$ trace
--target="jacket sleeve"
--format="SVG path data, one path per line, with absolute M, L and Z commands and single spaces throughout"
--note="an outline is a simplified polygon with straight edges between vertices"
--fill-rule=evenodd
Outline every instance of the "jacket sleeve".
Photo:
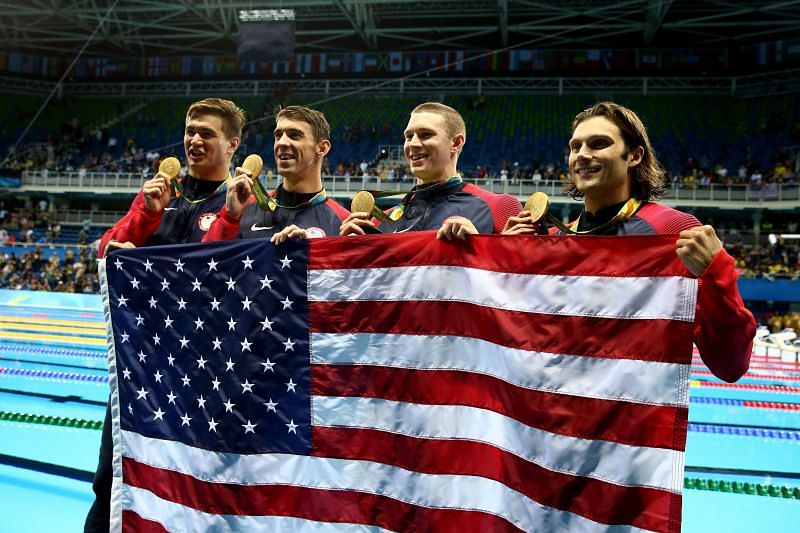
M 748 371 L 756 325 L 753 315 L 745 307 L 738 290 L 733 258 L 722 249 L 714 258 L 709 266 L 699 279 L 699 283 L 694 332 L 694 341 L 704 362 L 714 375 L 728 382 L 734 382 Z
M 147 210 L 141 190 L 134 200 L 127 214 L 102 235 L 97 257 L 104 257 L 107 245 L 113 240 L 121 243 L 131 242 L 138 247 L 145 245 L 148 239 L 160 226 L 162 212 L 155 213 Z
M 227 210 L 226 206 L 223 206 L 219 213 L 207 232 L 202 238 L 202 242 L 210 242 L 230 240 L 234 240 L 239 237 L 240 229 L 240 220 L 233 217 Z

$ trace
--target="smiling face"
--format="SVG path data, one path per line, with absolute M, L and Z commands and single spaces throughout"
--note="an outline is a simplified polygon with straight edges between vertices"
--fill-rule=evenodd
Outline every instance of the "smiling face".
M 429 112 L 416 112 L 411 114 L 410 120 L 404 133 L 404 152 L 414 176 L 427 183 L 443 180 L 455 175 L 458 155 L 464 143 L 465 135 L 458 133 L 452 137 L 448 134 L 444 117 L 437 113 Z
M 279 174 L 284 178 L 284 188 L 293 192 L 315 192 L 321 189 L 321 167 L 323 159 L 330 149 L 330 141 L 324 139 L 318 142 L 315 140 L 311 125 L 306 122 L 285 117 L 278 118 L 274 134 L 274 155 Z
M 186 119 L 184 145 L 189 174 L 200 180 L 222 180 L 228 175 L 233 154 L 238 147 L 239 137 L 228 138 L 224 135 L 222 118 L 216 115 L 208 114 L 197 114 Z
M 619 127 L 610 120 L 601 116 L 595 116 L 582 121 L 577 125 L 569 142 L 569 166 L 572 178 L 579 192 L 585 196 L 586 209 L 592 213 L 600 209 L 627 200 L 631 195 L 631 169 L 640 164 L 643 151 L 641 147 L 630 149 L 626 145 Z

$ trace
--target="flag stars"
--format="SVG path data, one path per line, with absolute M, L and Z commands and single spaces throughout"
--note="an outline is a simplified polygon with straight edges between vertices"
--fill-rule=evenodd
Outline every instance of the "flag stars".
M 268 330 L 272 331 L 272 325 L 274 322 L 269 320 L 265 315 L 265 319 L 260 323 L 262 326 L 262 331 L 269 329 Z
M 213 257 L 212 257 L 210 261 L 207 263 L 209 270 L 209 272 L 213 271 L 217 271 L 217 268 L 218 262 L 215 261 Z
M 177 397 L 171 390 L 167 396 L 168 402 L 168 403 L 173 404 L 175 404 L 175 401 Z
M 205 405 L 207 400 L 201 395 L 200 395 L 197 400 L 198 404 L 198 408 L 200 408 L 205 409 Z
M 233 412 L 233 408 L 236 404 L 231 402 L 229 398 L 227 401 L 223 403 L 226 412 Z
M 125 295 L 120 295 L 120 297 L 118 299 L 118 308 L 123 307 L 123 306 L 127 307 L 127 300 L 129 300 L 123 296 Z
M 117 270 L 121 270 L 123 266 L 123 265 L 122 261 L 118 258 L 116 258 L 114 264 L 116 266 Z
M 248 383 L 250 382 L 246 379 L 244 383 L 242 383 L 243 393 L 246 392 L 251 392 L 252 394 L 252 388 L 254 384 Z
M 128 411 L 130 415 L 133 415 L 133 409 L 131 404 L 129 402 L 128 407 Z
M 189 343 L 190 341 L 183 336 L 179 341 L 181 345 L 181 349 L 185 348 Z
M 271 290 L 271 285 L 273 281 L 273 280 L 268 277 L 266 274 L 264 278 L 260 280 L 261 286 L 262 291 L 265 287 Z
M 184 415 L 180 417 L 181 419 L 181 425 L 184 426 L 188 426 L 190 423 L 191 419 L 192 418 L 188 416 L 188 413 L 185 413 Z
M 165 413 L 165 412 L 160 409 L 160 407 L 155 411 L 154 412 L 154 421 L 157 420 L 162 420 L 163 422 L 163 417 Z
M 131 371 L 126 367 L 123 371 L 123 375 L 124 379 L 130 380 L 131 378 Z
M 287 392 L 291 391 L 292 392 L 296 393 L 296 388 L 297 384 L 293 382 L 293 381 L 290 377 L 290 379 L 286 384 L 287 388 Z
M 214 341 L 212 341 L 214 350 L 221 350 L 221 347 L 222 341 L 219 340 L 218 337 L 215 337 Z
M 274 369 L 273 368 L 275 365 L 275 363 L 271 362 L 269 358 L 267 358 L 266 362 L 259 363 L 264 367 L 263 373 L 264 372 L 270 371 L 274 373 Z
M 204 324 L 204 323 L 199 316 L 198 316 L 195 322 L 194 321 L 196 331 L 202 329 Z
M 288 351 L 294 351 L 294 346 L 295 342 L 290 339 L 292 338 L 287 338 L 287 340 L 282 343 L 285 347 L 285 352 Z
M 283 300 L 279 302 L 283 305 L 283 310 L 292 309 L 293 301 L 288 298 L 288 296 Z
M 147 356 L 146 353 L 145 355 L 141 349 L 140 352 L 137 354 L 140 362 L 145 362 L 145 360 Z
M 136 325 L 139 326 L 143 324 L 144 324 L 144 319 L 141 315 L 139 313 L 135 319 L 137 323 Z
M 214 421 L 214 420 L 212 417 L 208 423 L 209 425 L 209 431 L 214 431 L 216 434 L 216 427 L 219 423 Z
M 244 300 L 241 301 L 243 308 L 243 310 L 250 310 L 250 306 L 252 303 L 252 301 L 246 296 Z
M 185 310 L 187 302 L 181 297 L 177 302 L 179 311 L 180 310 Z
M 212 386 L 213 390 L 218 391 L 221 384 L 221 382 L 215 377 L 213 381 L 212 382 Z
M 160 338 L 158 334 L 153 335 L 153 339 L 154 345 L 160 345 Z
M 160 372 L 158 369 L 154 375 L 154 378 L 157 383 L 161 383 L 163 376 Z
M 125 343 L 130 341 L 129 340 L 130 335 L 126 333 L 127 332 L 123 330 L 122 334 L 120 335 L 121 339 L 121 343 Z
M 168 362 L 169 365 L 174 367 L 174 365 L 175 357 L 170 353 L 169 353 L 167 358 Z
M 161 280 L 161 288 L 162 292 L 169 289 L 170 285 L 169 281 L 165 278 Z
M 254 428 L 259 424 L 252 424 L 249 419 L 248 419 L 246 424 L 241 425 L 245 430 L 245 434 L 250 433 L 255 433 Z
M 201 282 L 200 282 L 196 277 L 192 283 L 192 292 L 200 290 L 202 286 Z
M 230 359 L 225 363 L 226 365 L 226 371 L 233 371 L 234 366 L 235 364 L 232 360 L 232 358 L 228 358 Z
M 174 320 L 171 319 L 169 315 L 167 315 L 167 316 L 164 320 L 165 325 L 165 329 L 167 328 L 171 328 L 174 321 Z
M 276 413 L 277 413 L 276 406 L 277 408 L 278 402 L 275 402 L 270 398 L 268 402 L 264 402 L 263 405 L 265 405 L 267 409 L 267 411 L 272 411 Z
M 140 282 L 135 276 L 131 281 L 130 279 L 130 283 L 133 289 L 138 290 L 139 288 Z
M 227 286 L 229 291 L 234 289 L 236 284 L 236 282 L 230 277 L 229 276 L 229 280 L 225 282 Z
M 290 264 L 292 260 L 288 258 L 288 255 L 285 255 L 284 259 L 280 259 L 281 266 L 281 270 L 288 268 L 289 268 Z
M 185 374 L 181 379 L 182 383 L 183 381 L 183 386 L 186 387 L 190 386 L 190 378 Z
M 289 423 L 285 424 L 288 428 L 288 433 L 297 433 L 296 428 L 300 426 L 296 424 L 295 424 L 292 418 Z
M 148 301 L 149 304 L 151 309 L 156 307 L 157 301 L 152 295 L 151 297 Z
M 249 258 L 247 255 L 245 260 L 242 260 L 243 265 L 244 265 L 243 269 L 245 270 L 249 269 L 252 270 L 252 265 L 254 261 Z
M 152 272 L 152 268 L 153 264 L 148 257 L 145 261 L 144 265 L 146 272 Z
M 137 400 L 140 399 L 144 399 L 146 400 L 149 393 L 149 391 L 146 391 L 144 387 L 143 386 L 140 390 L 136 391 L 137 395 Z
M 176 268 L 176 272 L 181 271 L 179 272 L 183 272 L 184 271 L 183 266 L 184 268 L 184 263 L 180 260 L 182 259 L 178 259 L 178 261 L 174 263 L 173 263 Z
M 230 332 L 231 331 L 235 329 L 236 321 L 234 321 L 232 317 L 231 317 L 227 323 Z
M 241 349 L 242 352 L 246 351 L 251 352 L 251 349 L 252 343 L 248 341 L 249 340 L 245 337 L 243 341 L 240 343 L 242 348 Z
M 222 303 L 215 298 L 213 298 L 210 304 L 213 312 L 214 311 L 220 310 L 219 309 L 220 304 Z
M 201 355 L 199 359 L 197 359 L 198 367 L 199 368 L 204 368 L 205 370 L 205 366 L 207 362 Z

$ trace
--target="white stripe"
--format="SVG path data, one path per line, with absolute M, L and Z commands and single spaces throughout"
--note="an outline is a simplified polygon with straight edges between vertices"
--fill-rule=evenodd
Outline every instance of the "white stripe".
M 502 273 L 463 267 L 441 266 L 414 266 L 365 269 L 321 270 L 308 270 L 309 301 L 405 301 L 430 300 L 466 302 L 508 310 L 539 313 L 612 318 L 649 319 L 671 319 L 692 322 L 694 317 L 697 280 L 683 277 L 614 277 L 535 275 Z
M 687 407 L 687 398 L 679 393 L 682 368 L 689 365 L 622 359 L 609 359 L 531 351 L 504 347 L 484 340 L 462 337 L 364 333 L 351 334 L 313 333 L 311 339 L 313 364 L 371 365 L 409 369 L 440 370 L 460 370 L 493 376 L 512 384 L 529 389 L 602 399 L 630 401 L 656 405 Z
M 288 531 L 301 533 L 326 531 L 347 532 L 368 532 L 381 533 L 390 531 L 380 527 L 357 524 L 321 522 L 292 517 L 270 516 L 250 516 L 209 514 L 159 497 L 149 491 L 136 487 L 125 485 L 125 510 L 133 511 L 146 520 L 151 520 L 159 523 L 171 532 L 182 532 L 193 533 L 201 531 L 242 531 Z
M 191 475 L 196 478 L 213 482 L 243 484 L 280 484 L 301 487 L 338 490 L 351 490 L 380 495 L 414 505 L 437 509 L 476 510 L 502 517 L 524 530 L 531 531 L 643 531 L 629 526 L 612 526 L 601 524 L 572 513 L 544 506 L 499 482 L 476 476 L 442 475 L 422 474 L 376 462 L 313 457 L 285 454 L 238 455 L 212 452 L 171 441 L 148 438 L 123 430 L 127 456 L 145 464 Z
M 119 387 L 117 371 L 115 341 L 111 313 L 110 293 L 108 282 L 107 259 L 103 258 L 98 265 L 98 269 L 106 330 L 106 338 L 108 350 L 108 362 L 110 390 L 109 407 L 111 418 L 112 460 L 111 458 L 112 482 L 110 496 L 110 522 L 109 531 L 115 533 L 120 532 L 122 528 L 121 516 L 123 491 L 122 486 L 122 453 L 121 448 Z
M 673 479 L 673 466 L 684 454 L 674 450 L 629 445 L 600 440 L 590 440 L 555 434 L 525 425 L 507 416 L 489 410 L 463 406 L 414 404 L 369 398 L 346 398 L 313 396 L 313 425 L 373 429 L 399 434 L 425 438 L 466 440 L 486 443 L 509 452 L 552 471 L 597 479 L 625 486 L 658 488 L 678 493 L 682 485 Z

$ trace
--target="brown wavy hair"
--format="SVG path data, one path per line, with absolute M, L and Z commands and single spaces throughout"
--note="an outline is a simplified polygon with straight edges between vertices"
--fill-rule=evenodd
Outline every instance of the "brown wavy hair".
M 218 116 L 222 121 L 222 129 L 227 139 L 231 139 L 235 137 L 241 138 L 242 129 L 246 121 L 245 112 L 232 101 L 218 98 L 207 98 L 193 103 L 187 111 L 186 118 L 187 121 L 195 116 L 204 114 Z
M 308 107 L 292 105 L 283 108 L 276 114 L 276 121 L 284 117 L 288 119 L 306 123 L 310 125 L 316 143 L 326 140 L 330 140 L 330 126 L 322 112 L 308 108 Z
M 631 172 L 631 188 L 632 196 L 641 200 L 654 200 L 663 196 L 666 191 L 664 183 L 664 168 L 658 160 L 647 133 L 646 127 L 635 112 L 621 105 L 611 102 L 600 102 L 580 112 L 573 121 L 571 129 L 572 134 L 580 123 L 592 117 L 605 117 L 619 128 L 626 146 L 626 157 L 632 148 L 643 147 L 643 155 L 640 164 L 633 168 Z M 564 194 L 575 199 L 583 198 L 570 176 L 564 186 Z

